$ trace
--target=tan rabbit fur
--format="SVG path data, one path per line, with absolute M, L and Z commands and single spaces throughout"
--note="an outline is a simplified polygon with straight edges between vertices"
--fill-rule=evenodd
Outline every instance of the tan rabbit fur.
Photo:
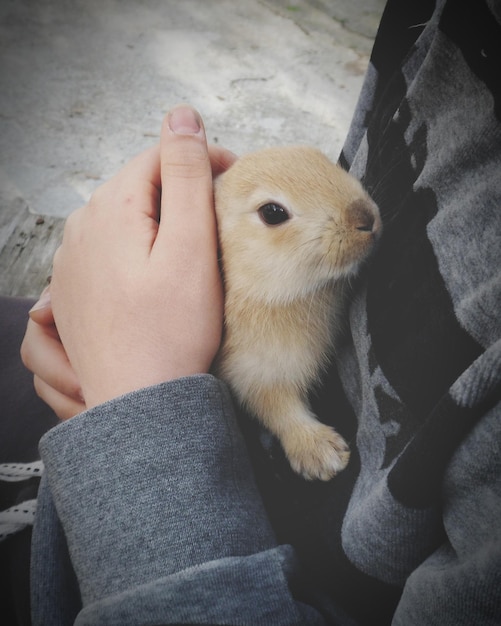
M 328 480 L 345 467 L 349 458 L 348 445 L 335 430 L 318 422 L 308 405 L 307 392 L 316 382 L 333 348 L 340 316 L 344 307 L 346 279 L 354 275 L 373 248 L 381 228 L 378 208 L 357 181 L 316 149 L 308 147 L 283 147 L 267 149 L 242 157 L 215 182 L 215 197 L 225 290 L 225 324 L 223 341 L 215 363 L 216 372 L 229 384 L 239 401 L 279 439 L 293 469 L 307 479 Z M 267 223 L 269 212 L 279 214 L 284 221 L 274 224 Z

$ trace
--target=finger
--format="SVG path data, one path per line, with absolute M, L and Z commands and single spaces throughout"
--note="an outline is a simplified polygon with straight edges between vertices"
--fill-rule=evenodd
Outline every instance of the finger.
M 49 385 L 37 376 L 34 376 L 34 385 L 36 393 L 44 402 L 50 406 L 59 419 L 66 420 L 86 410 L 85 402 L 76 400 L 61 393 Z
M 68 360 L 66 353 L 54 326 L 41 326 L 30 319 L 27 328 L 21 347 L 21 357 L 25 366 L 48 385 L 64 395 L 78 401 L 82 401 L 82 393 L 78 379 Z
M 211 248 L 216 240 L 215 229 L 215 218 L 213 208 L 212 173 L 205 133 L 202 121 L 198 113 L 189 107 L 181 106 L 172 110 L 166 117 L 162 129 L 160 154 L 162 186 L 161 217 L 157 241 L 158 247 L 167 252 L 170 259 L 191 259 L 196 251 L 203 257 Z
M 50 286 L 47 286 L 42 292 L 38 300 L 29 311 L 30 318 L 37 323 L 43 325 L 53 325 L 54 323 L 53 313 L 51 303 L 50 290 Z

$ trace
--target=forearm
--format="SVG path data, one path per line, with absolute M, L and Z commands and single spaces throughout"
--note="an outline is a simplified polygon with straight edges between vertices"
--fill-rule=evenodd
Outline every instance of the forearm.
M 229 599 L 219 607 L 223 612 L 251 603 L 253 612 L 277 610 L 286 623 L 305 623 L 288 589 L 287 572 L 292 568 L 290 548 L 278 548 L 255 485 L 243 442 L 232 413 L 231 403 L 221 382 L 210 376 L 196 376 L 140 391 L 96 408 L 54 429 L 42 440 L 41 447 L 51 494 L 64 530 L 72 564 L 77 576 L 84 609 L 105 624 L 120 607 L 156 606 L 166 624 L 193 609 L 195 621 L 197 612 L 214 604 L 216 597 Z M 250 624 L 260 615 L 249 612 Z M 167 607 L 176 605 L 177 614 Z M 204 587 L 208 596 L 199 595 Z

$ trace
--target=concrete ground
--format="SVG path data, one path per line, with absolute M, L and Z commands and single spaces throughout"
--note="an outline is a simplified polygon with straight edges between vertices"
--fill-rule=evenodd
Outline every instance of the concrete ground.
M 0 0 L 0 211 L 19 202 L 35 213 L 63 217 L 84 202 L 99 183 L 111 176 L 126 160 L 156 140 L 164 112 L 178 102 L 190 102 L 202 112 L 210 140 L 240 153 L 270 145 L 297 143 L 313 144 L 337 159 L 359 92 L 384 0 L 37 0 Z

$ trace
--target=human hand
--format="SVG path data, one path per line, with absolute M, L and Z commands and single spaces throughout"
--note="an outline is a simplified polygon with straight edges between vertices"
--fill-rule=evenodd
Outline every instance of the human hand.
M 186 107 L 178 107 L 168 115 L 163 125 L 160 146 L 144 152 L 126 166 L 110 181 L 97 190 L 88 205 L 76 211 L 68 219 L 62 245 L 55 255 L 51 289 L 52 309 L 58 333 L 86 405 L 90 407 L 130 391 L 182 376 L 208 371 L 219 346 L 222 327 L 223 295 L 217 259 L 217 237 L 213 201 L 211 163 L 214 173 L 220 173 L 236 158 L 225 150 L 213 147 L 209 158 L 203 126 L 198 115 Z M 37 375 L 38 379 L 47 382 L 47 377 Z

